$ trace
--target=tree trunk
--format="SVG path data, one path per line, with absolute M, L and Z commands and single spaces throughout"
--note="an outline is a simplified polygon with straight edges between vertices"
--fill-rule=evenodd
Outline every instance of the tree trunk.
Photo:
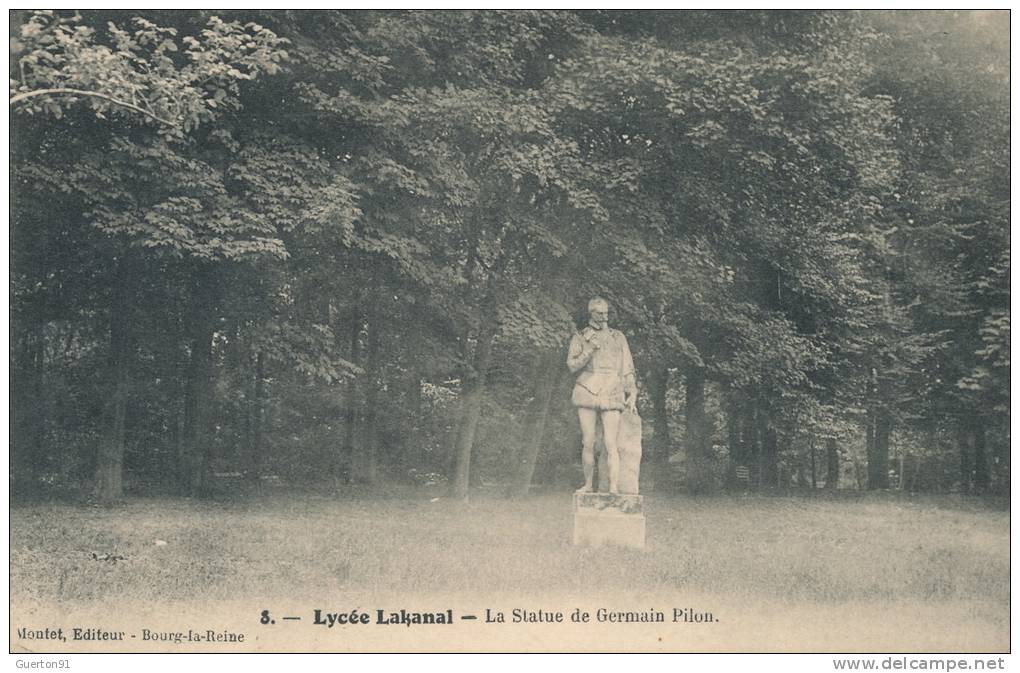
M 260 352 L 255 357 L 255 377 L 253 395 L 250 409 L 251 439 L 251 444 L 249 448 L 246 475 L 248 480 L 254 487 L 257 492 L 261 491 L 262 463 L 262 450 L 264 427 L 265 381 L 264 354 Z
M 892 420 L 888 411 L 881 407 L 875 415 L 873 452 L 869 459 L 869 475 L 868 486 L 869 490 L 885 489 L 889 488 L 889 445 L 892 426 Z
M 421 429 L 418 424 L 422 409 L 422 377 L 418 370 L 412 362 L 406 376 L 401 429 L 399 462 L 405 474 L 411 469 L 423 470 L 425 466 L 425 446 L 421 439 Z
M 739 404 L 735 399 L 731 399 L 726 411 L 727 441 L 728 453 L 731 462 L 737 464 L 743 464 L 745 459 L 745 446 L 741 436 L 741 409 Z
M 973 430 L 973 438 L 974 492 L 979 493 L 984 493 L 988 491 L 990 484 L 990 473 L 986 450 L 986 430 L 981 418 L 976 418 Z
M 865 442 L 866 442 L 865 451 L 866 462 L 867 466 L 866 469 L 868 477 L 868 489 L 875 488 L 871 485 L 873 481 L 872 471 L 876 461 L 875 424 L 875 414 L 874 410 L 869 410 L 866 415 Z
M 361 390 L 362 386 L 360 380 L 361 375 L 357 378 L 350 379 L 347 386 L 347 405 L 345 417 L 345 431 L 344 450 L 339 458 L 334 480 L 335 485 L 351 483 L 354 471 L 354 464 L 358 450 L 359 434 Z M 355 309 L 350 319 L 349 330 L 349 343 L 348 360 L 357 365 L 361 360 L 362 347 L 361 342 L 361 333 L 363 326 L 362 316 L 359 310 Z
M 992 447 L 993 464 L 990 468 L 991 478 L 991 487 L 997 492 L 1005 493 L 1009 491 L 1010 485 L 1009 471 L 1010 465 L 1010 448 L 1008 442 L 998 441 L 994 441 Z
M 817 490 L 817 480 L 816 457 L 815 440 L 813 436 L 812 437 L 809 448 L 810 454 L 811 486 L 812 490 L 813 491 Z
M 181 493 L 187 495 L 201 495 L 206 485 L 211 449 L 210 416 L 212 373 L 212 340 L 215 333 L 215 311 L 214 306 L 217 280 L 212 272 L 207 272 L 198 275 L 198 284 L 195 290 L 190 320 L 190 358 L 188 368 L 185 409 L 184 453 L 181 457 L 179 487 Z
M 48 380 L 46 350 L 46 332 L 44 324 L 37 324 L 35 332 L 35 337 L 31 347 L 31 367 L 33 380 L 32 395 L 29 400 L 32 405 L 28 411 L 30 418 L 29 425 L 32 435 L 30 443 L 32 449 L 31 458 L 33 476 L 38 476 L 38 470 L 45 464 L 46 448 L 46 434 L 52 412 L 49 402 L 51 395 Z
M 970 444 L 972 436 L 964 422 L 960 426 L 957 430 L 958 444 L 960 459 L 960 485 L 962 493 L 970 493 L 973 479 L 973 452 Z
M 742 440 L 744 451 L 744 457 L 749 468 L 753 467 L 753 474 L 754 482 L 759 489 L 761 487 L 763 466 L 761 444 L 762 446 L 759 419 L 760 414 L 757 402 L 752 396 L 748 401 L 744 409 L 742 428 Z
M 747 398 L 739 392 L 731 391 L 726 396 L 726 405 L 725 410 L 729 464 L 727 468 L 726 481 L 728 487 L 741 488 L 750 486 L 751 482 L 750 478 L 754 455 L 752 435 L 753 429 L 753 408 Z M 746 475 L 741 473 L 746 469 Z
M 705 381 L 703 369 L 692 369 L 685 378 L 685 409 L 686 427 L 685 431 L 686 475 L 685 479 L 688 492 L 695 494 L 713 490 L 715 486 L 709 462 L 711 454 L 711 436 L 705 409 Z
M 710 436 L 705 409 L 705 381 L 703 369 L 692 369 L 687 375 L 685 383 L 686 387 L 686 423 L 685 448 L 688 458 L 701 459 L 710 456 Z
M 670 434 L 667 401 L 670 373 L 668 366 L 660 365 L 651 375 L 649 381 L 649 390 L 653 407 L 653 416 L 652 421 L 655 441 L 653 451 L 654 458 L 653 473 L 656 490 L 667 490 L 673 488 L 669 460 L 673 447 L 673 442 Z
M 525 418 L 527 425 L 523 435 L 522 452 L 515 477 L 509 493 L 512 497 L 522 497 L 528 494 L 533 477 L 538 455 L 541 449 L 553 393 L 559 383 L 569 372 L 562 365 L 565 355 L 561 349 L 550 351 L 537 359 L 537 378 L 534 394 L 534 402 Z
M 115 278 L 110 311 L 109 395 L 104 413 L 104 426 L 97 454 L 95 481 L 96 495 L 99 500 L 107 502 L 119 499 L 123 494 L 123 482 L 122 477 L 125 446 L 125 424 L 128 393 L 128 371 L 130 356 L 130 309 L 132 280 L 128 260 L 121 258 Z
M 364 406 L 364 421 L 358 433 L 357 452 L 352 468 L 354 481 L 373 485 L 377 480 L 379 433 L 375 425 L 379 416 L 377 412 L 380 368 L 379 356 L 381 331 L 378 310 L 378 296 L 369 301 L 367 321 L 367 341 L 365 357 L 365 372 L 362 382 Z
M 191 356 L 189 366 L 185 420 L 182 492 L 187 495 L 200 495 L 205 486 L 211 440 L 209 427 L 211 398 L 212 360 L 211 347 L 214 330 L 210 324 L 199 324 L 194 326 L 191 342 Z
M 460 345 L 461 377 L 462 386 L 461 387 L 462 409 L 464 396 L 467 392 L 473 375 L 471 369 L 477 349 L 477 344 L 474 351 L 471 350 L 471 336 L 472 332 L 470 328 L 466 328 L 457 338 Z M 462 412 L 458 417 L 453 433 L 454 441 L 448 454 L 445 458 L 445 474 L 452 479 L 457 470 L 458 456 L 458 442 L 466 416 Z
M 837 442 L 835 438 L 831 437 L 826 439 L 826 454 L 827 458 L 826 469 L 826 489 L 834 490 L 838 488 L 840 473 L 840 457 Z
M 470 475 L 470 465 L 477 424 L 486 387 L 486 377 L 491 359 L 493 341 L 498 327 L 493 317 L 484 318 L 477 345 L 472 370 L 465 381 L 461 415 L 455 448 L 454 478 L 451 484 L 451 497 L 463 500 L 467 500 Z
M 25 326 L 25 332 L 15 341 L 18 345 L 12 363 L 10 407 L 11 448 L 9 457 L 12 480 L 16 479 L 19 483 L 12 482 L 12 487 L 25 487 L 30 492 L 36 488 L 37 480 L 45 462 L 44 442 L 49 411 L 46 399 L 45 334 L 43 323 L 34 321 Z
M 780 484 L 780 477 L 778 467 L 778 434 L 775 428 L 766 423 L 763 429 L 762 454 L 762 469 L 763 473 L 761 483 L 779 488 Z

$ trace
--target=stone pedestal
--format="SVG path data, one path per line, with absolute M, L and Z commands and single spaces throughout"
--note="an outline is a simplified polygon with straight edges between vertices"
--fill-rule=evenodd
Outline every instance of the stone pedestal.
M 645 518 L 643 514 L 643 496 L 632 494 L 585 493 L 574 493 L 574 521 L 573 544 L 577 546 L 616 546 L 643 549 L 645 545 Z

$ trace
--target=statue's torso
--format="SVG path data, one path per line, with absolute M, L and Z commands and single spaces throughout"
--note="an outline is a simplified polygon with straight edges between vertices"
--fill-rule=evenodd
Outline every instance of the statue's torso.
M 600 346 L 586 367 L 584 371 L 597 371 L 601 373 L 608 373 L 614 371 L 619 375 L 623 364 L 623 345 L 624 335 L 620 331 L 607 327 L 600 331 L 587 326 L 581 333 L 582 337 L 588 341 L 596 343 Z
M 575 337 L 587 342 L 594 342 L 600 346 L 577 376 L 573 399 L 574 405 L 603 409 L 624 409 L 623 375 L 626 340 L 622 332 L 608 327 L 598 331 L 589 326 L 585 328 Z

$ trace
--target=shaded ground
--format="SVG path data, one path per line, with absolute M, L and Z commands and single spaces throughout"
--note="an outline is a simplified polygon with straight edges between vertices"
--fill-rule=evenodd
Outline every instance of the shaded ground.
M 11 568 L 12 630 L 23 620 L 72 614 L 112 619 L 136 612 L 148 619 L 167 618 L 157 607 L 171 605 L 180 613 L 240 613 L 229 624 L 253 625 L 262 607 L 300 613 L 307 625 L 313 608 L 402 607 L 430 610 L 455 605 L 474 613 L 513 607 L 568 610 L 580 604 L 629 611 L 662 610 L 672 620 L 672 607 L 712 612 L 721 622 L 696 633 L 671 631 L 646 645 L 630 636 L 618 642 L 594 627 L 584 635 L 607 649 L 641 648 L 751 650 L 999 650 L 1008 648 L 1009 514 L 972 503 L 946 500 L 837 500 L 767 497 L 719 498 L 647 497 L 648 548 L 645 552 L 571 547 L 570 494 L 548 494 L 516 502 L 481 495 L 465 505 L 422 491 L 376 494 L 353 490 L 341 498 L 305 495 L 230 502 L 137 499 L 111 509 L 52 504 L 15 505 L 11 512 Z M 507 649 L 573 649 L 574 635 L 545 628 L 548 646 L 532 638 L 514 646 L 516 634 L 490 626 Z M 379 634 L 380 626 L 356 642 L 328 640 L 314 647 L 353 649 L 388 646 L 396 636 Z M 481 641 L 458 642 L 418 633 L 417 647 L 486 649 Z M 318 631 L 304 630 L 296 643 L 319 637 Z

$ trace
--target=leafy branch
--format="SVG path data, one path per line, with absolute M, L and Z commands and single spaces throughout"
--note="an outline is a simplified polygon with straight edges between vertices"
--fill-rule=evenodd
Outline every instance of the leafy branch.
M 178 127 L 177 123 L 163 118 L 145 109 L 131 103 L 101 93 L 69 88 L 52 88 L 18 93 L 11 97 L 9 101 L 10 106 L 13 107 L 25 100 L 39 96 L 59 95 L 76 96 L 86 96 L 104 100 L 110 103 L 145 115 L 162 124 L 173 127 Z

